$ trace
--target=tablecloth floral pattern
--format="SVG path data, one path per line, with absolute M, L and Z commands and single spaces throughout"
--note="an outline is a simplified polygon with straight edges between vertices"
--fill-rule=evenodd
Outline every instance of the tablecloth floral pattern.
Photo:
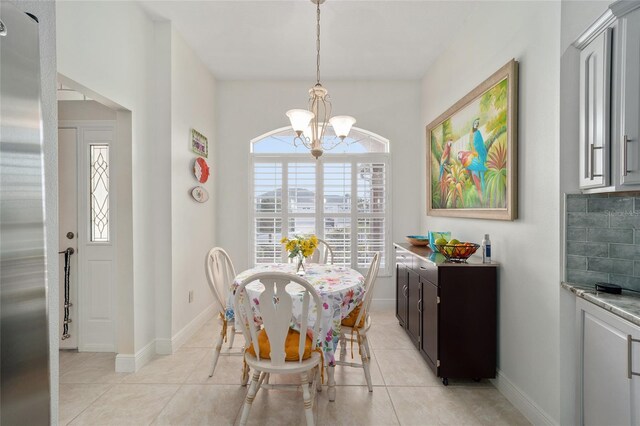
M 321 342 L 317 342 L 323 351 L 326 365 L 335 365 L 335 352 L 339 341 L 341 322 L 362 300 L 364 296 L 364 277 L 358 272 L 346 266 L 315 264 L 310 263 L 305 265 L 306 271 L 304 277 L 318 292 L 322 301 L 322 311 L 320 330 Z M 227 303 L 226 316 L 229 321 L 234 320 L 233 309 L 233 300 L 235 288 L 247 277 L 258 272 L 274 271 L 295 274 L 295 263 L 285 264 L 264 264 L 242 272 L 235 279 Z M 264 290 L 264 286 L 258 282 L 254 282 L 246 286 L 251 300 L 251 304 L 256 322 L 261 323 L 257 296 Z M 294 316 L 292 323 L 293 328 L 299 327 L 302 310 L 301 302 L 302 298 L 293 297 L 293 306 Z M 309 326 L 313 326 L 315 321 L 316 309 L 312 301 L 309 311 Z M 289 285 L 286 290 L 291 294 L 295 295 L 295 285 Z

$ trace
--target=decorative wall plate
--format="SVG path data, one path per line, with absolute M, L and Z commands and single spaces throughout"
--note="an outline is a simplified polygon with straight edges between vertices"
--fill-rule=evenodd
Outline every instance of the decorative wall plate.
M 197 202 L 202 203 L 206 202 L 209 198 L 209 195 L 207 191 L 204 187 L 200 186 L 196 186 L 196 187 L 192 189 L 191 194 L 192 196 Z
M 194 174 L 197 180 L 201 183 L 207 182 L 210 173 L 210 169 L 205 159 L 199 156 L 194 163 Z

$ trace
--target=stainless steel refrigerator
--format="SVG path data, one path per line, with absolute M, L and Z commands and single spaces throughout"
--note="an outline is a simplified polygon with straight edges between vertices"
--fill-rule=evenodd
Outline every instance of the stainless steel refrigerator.
M 50 423 L 49 355 L 44 211 L 44 178 L 42 144 L 42 120 L 40 96 L 41 90 L 38 27 L 37 19 L 21 11 L 11 3 L 0 1 L 0 121 L 0 366 L 0 424 L 5 425 L 23 424 L 37 425 Z

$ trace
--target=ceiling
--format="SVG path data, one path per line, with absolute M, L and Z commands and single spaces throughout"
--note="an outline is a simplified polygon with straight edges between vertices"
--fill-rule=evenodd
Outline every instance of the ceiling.
M 250 1 L 239 0 L 227 1 L 154 1 L 140 1 L 144 9 L 156 20 L 170 20 L 176 29 L 219 80 L 315 80 L 315 6 L 310 0 Z M 345 80 L 362 79 L 420 79 L 431 63 L 456 36 L 456 28 L 462 28 L 478 8 L 480 2 L 474 1 L 327 0 L 321 7 L 321 79 Z

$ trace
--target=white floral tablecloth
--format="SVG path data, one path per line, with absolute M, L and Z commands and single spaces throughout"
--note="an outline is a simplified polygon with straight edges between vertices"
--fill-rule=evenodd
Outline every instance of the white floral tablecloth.
M 340 336 L 341 320 L 347 316 L 364 297 L 364 277 L 357 271 L 345 266 L 318 264 L 305 264 L 306 274 L 302 277 L 310 282 L 318 292 L 322 301 L 322 311 L 320 330 L 321 342 L 317 342 L 323 351 L 326 365 L 335 365 L 335 353 Z M 295 263 L 261 265 L 242 272 L 235 279 L 227 303 L 226 320 L 234 320 L 233 309 L 233 303 L 234 291 L 241 282 L 250 275 L 261 272 L 272 271 L 284 272 L 295 274 Z M 257 297 L 264 290 L 264 286 L 257 281 L 247 285 L 247 290 L 251 299 L 251 305 L 256 317 L 256 321 L 260 322 L 258 301 Z M 302 309 L 302 298 L 293 297 L 294 327 L 299 326 Z M 309 327 L 315 326 L 316 307 L 312 300 L 309 311 Z M 288 285 L 287 290 L 291 295 L 296 295 L 296 285 Z

